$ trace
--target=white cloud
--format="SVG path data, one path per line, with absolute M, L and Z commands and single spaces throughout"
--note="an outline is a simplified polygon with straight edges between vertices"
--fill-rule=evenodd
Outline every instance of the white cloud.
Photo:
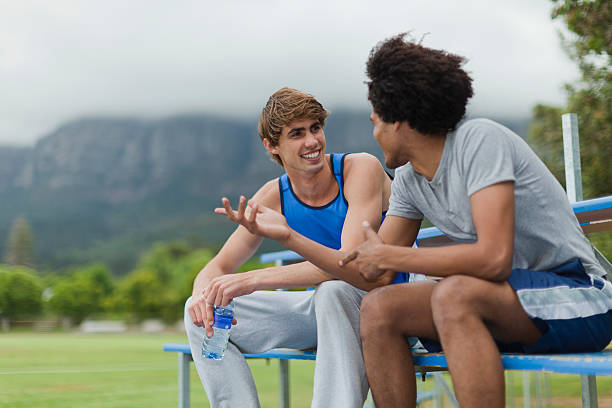
M 23 144 L 30 143 L 64 121 L 85 114 L 103 114 L 161 116 L 183 111 L 206 111 L 236 116 L 254 117 L 270 94 L 282 86 L 292 86 L 314 94 L 333 109 L 339 107 L 367 108 L 364 69 L 369 51 L 377 42 L 402 31 L 412 30 L 417 38 L 426 33 L 424 45 L 448 50 L 470 58 L 465 68 L 473 74 L 476 95 L 470 109 L 485 114 L 527 116 L 535 102 L 563 104 L 562 84 L 577 77 L 576 69 L 562 51 L 548 2 L 484 0 L 338 1 L 176 1 L 89 1 L 19 2 L 0 0 L 0 143 Z

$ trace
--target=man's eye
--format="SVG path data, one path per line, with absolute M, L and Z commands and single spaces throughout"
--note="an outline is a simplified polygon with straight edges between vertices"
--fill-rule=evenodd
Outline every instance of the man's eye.
M 319 131 L 321 128 L 321 126 L 317 124 L 318 125 L 313 125 L 311 128 L 311 132 L 315 133 Z

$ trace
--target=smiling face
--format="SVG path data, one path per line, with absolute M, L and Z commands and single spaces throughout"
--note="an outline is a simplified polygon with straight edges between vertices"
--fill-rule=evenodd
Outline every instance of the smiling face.
M 264 139 L 264 144 L 266 148 L 270 153 L 279 155 L 285 170 L 290 169 L 307 172 L 318 172 L 325 164 L 325 137 L 322 125 L 318 119 L 298 119 L 283 127 L 281 133 L 277 146 L 272 146 Z

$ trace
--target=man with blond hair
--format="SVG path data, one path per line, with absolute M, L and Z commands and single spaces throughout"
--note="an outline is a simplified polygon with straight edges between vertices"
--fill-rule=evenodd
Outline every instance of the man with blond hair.
M 196 367 L 212 407 L 258 407 L 259 403 L 253 379 L 242 353 L 258 353 L 279 347 L 306 349 L 317 347 L 312 407 L 361 407 L 368 391 L 359 335 L 359 307 L 366 290 L 395 281 L 407 281 L 407 274 L 389 274 L 375 283 L 366 282 L 358 273 L 348 273 L 335 279 L 309 262 L 261 269 L 238 274 L 232 273 L 254 254 L 263 239 L 240 225 L 228 239 L 218 254 L 202 270 L 195 279 L 192 296 L 186 303 L 185 324 Z M 350 251 L 363 241 L 360 224 L 364 220 L 377 227 L 388 206 L 390 180 L 378 160 L 367 153 L 345 154 L 325 154 L 326 141 L 323 129 L 328 113 L 314 97 L 294 89 L 282 88 L 270 97 L 260 116 L 258 132 L 266 149 L 285 170 L 285 174 L 264 184 L 252 198 L 258 202 L 284 215 L 293 229 L 328 248 Z M 231 332 L 228 348 L 223 359 L 219 361 L 204 359 L 201 351 L 204 335 L 212 335 L 213 304 L 227 305 L 234 299 L 236 323 Z M 316 291 L 267 291 L 279 288 L 303 288 L 317 285 Z M 244 209 L 246 200 L 241 196 L 240 207 Z

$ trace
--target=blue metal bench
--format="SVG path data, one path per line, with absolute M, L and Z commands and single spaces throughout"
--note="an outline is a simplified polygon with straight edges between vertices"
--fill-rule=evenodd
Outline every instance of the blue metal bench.
M 178 408 L 189 408 L 190 402 L 189 363 L 193 361 L 191 350 L 188 344 L 183 344 L 172 343 L 163 345 L 163 351 L 168 352 L 178 352 Z M 297 360 L 316 360 L 316 354 L 312 351 L 305 351 L 289 349 L 274 349 L 267 352 L 258 354 L 244 354 L 245 358 L 263 359 L 278 359 L 282 362 L 292 359 Z M 286 386 L 282 383 L 279 388 L 280 393 L 279 398 L 283 407 L 289 407 L 288 367 L 287 365 L 286 378 Z M 281 382 L 283 378 L 283 374 L 281 370 Z
M 163 346 L 163 352 L 178 352 L 178 408 L 188 408 L 190 405 L 190 382 L 189 377 L 190 362 L 193 361 L 191 351 L 189 344 L 173 343 L 168 343 Z M 254 354 L 243 354 L 246 359 L 278 359 L 282 362 L 286 362 L 289 360 L 316 360 L 316 352 L 307 350 L 306 351 L 290 349 L 274 349 L 264 353 Z M 281 384 L 279 388 L 280 393 L 279 398 L 279 406 L 289 408 L 289 395 L 288 378 L 285 378 L 285 385 Z M 425 392 L 419 392 L 417 399 L 417 404 L 437 397 L 437 393 L 430 391 Z M 283 376 L 281 371 L 281 383 Z
M 612 376 L 612 349 L 602 352 L 594 353 L 551 355 L 502 354 L 502 362 L 505 369 L 512 370 L 543 372 L 569 374 L 576 374 L 581 376 L 582 395 L 582 407 L 597 408 L 596 376 Z M 190 404 L 189 364 L 192 360 L 191 351 L 188 344 L 165 344 L 163 348 L 165 352 L 178 352 L 178 408 L 188 408 Z M 418 373 L 424 373 L 447 370 L 448 366 L 444 355 L 440 353 L 429 353 L 421 354 L 415 353 L 414 358 L 415 368 Z M 288 349 L 274 349 L 265 353 L 255 354 L 244 354 L 245 358 L 254 358 L 277 359 L 281 361 L 296 360 L 316 360 L 316 354 L 312 351 L 303 351 Z M 279 398 L 280 406 L 288 407 L 289 392 L 281 386 Z M 433 392 L 419 393 L 418 402 L 436 397 Z
M 516 370 L 571 374 L 577 374 L 581 376 L 582 396 L 582 406 L 588 408 L 597 408 L 596 376 L 612 376 L 612 349 L 599 353 L 551 355 L 502 354 L 502 362 L 506 370 Z M 612 230 L 612 196 L 575 202 L 572 207 L 585 233 Z M 305 360 L 316 360 L 315 352 L 284 349 L 277 349 L 259 354 L 245 354 L 246 358 L 280 359 L 280 407 L 289 408 L 289 370 L 288 361 L 292 359 Z M 179 408 L 189 408 L 189 364 L 192 359 L 189 344 L 166 344 L 162 349 L 167 352 L 178 352 L 178 358 Z M 414 354 L 414 360 L 417 372 L 423 373 L 448 370 L 444 354 Z M 433 246 L 451 242 L 438 228 L 423 228 L 418 234 L 419 246 Z M 273 262 L 277 265 L 302 260 L 299 255 L 291 251 L 280 251 L 261 255 L 260 260 L 264 263 Z M 420 396 L 420 398 L 431 398 L 430 394 Z

